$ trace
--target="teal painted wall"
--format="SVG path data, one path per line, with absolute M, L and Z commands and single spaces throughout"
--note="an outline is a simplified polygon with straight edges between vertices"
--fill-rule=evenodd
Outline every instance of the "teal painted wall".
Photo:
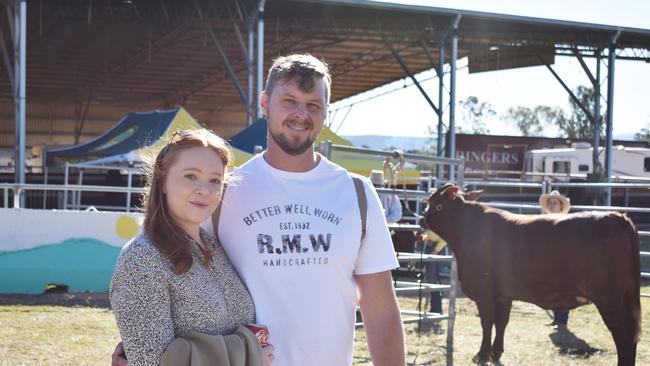
M 0 293 L 42 293 L 49 283 L 63 284 L 68 285 L 70 291 L 79 292 L 85 291 L 98 292 L 103 292 L 108 290 L 112 274 L 121 248 L 115 247 L 93 238 L 72 238 L 59 243 L 44 245 L 25 250 L 9 251 L 0 251 Z

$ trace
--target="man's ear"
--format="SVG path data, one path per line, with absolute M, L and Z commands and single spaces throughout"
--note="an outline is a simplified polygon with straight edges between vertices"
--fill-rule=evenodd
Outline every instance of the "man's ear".
M 269 96 L 264 89 L 260 94 L 260 105 L 262 113 L 266 118 L 268 115 L 268 102 Z

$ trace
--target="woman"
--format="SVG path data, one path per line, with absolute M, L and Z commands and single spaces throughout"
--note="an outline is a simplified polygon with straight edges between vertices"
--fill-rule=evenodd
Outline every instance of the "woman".
M 230 151 L 223 140 L 205 129 L 189 132 L 176 132 L 157 156 L 148 173 L 148 188 L 145 199 L 145 214 L 143 231 L 122 249 L 111 284 L 110 298 L 128 361 L 131 366 L 160 364 L 164 352 L 174 339 L 188 337 L 191 332 L 216 335 L 231 333 L 237 326 L 254 322 L 254 306 L 250 295 L 229 261 L 222 247 L 199 226 L 213 213 L 222 198 L 223 180 L 227 180 L 226 169 L 231 160 Z M 273 346 L 263 349 L 264 365 L 271 364 Z
M 542 209 L 545 214 L 565 214 L 569 212 L 571 207 L 569 198 L 560 194 L 556 189 L 549 194 L 544 194 L 540 196 L 539 202 Z M 559 310 L 554 310 L 554 320 L 550 325 L 559 330 L 563 330 L 567 329 L 569 310 L 563 309 Z

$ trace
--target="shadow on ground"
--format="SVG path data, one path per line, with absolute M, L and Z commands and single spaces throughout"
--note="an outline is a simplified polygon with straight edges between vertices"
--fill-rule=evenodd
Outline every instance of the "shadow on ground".
M 565 355 L 587 359 L 596 353 L 601 352 L 601 350 L 590 346 L 587 342 L 579 338 L 568 329 L 566 330 L 557 330 L 550 334 L 549 337 L 553 344 L 558 348 L 561 355 Z

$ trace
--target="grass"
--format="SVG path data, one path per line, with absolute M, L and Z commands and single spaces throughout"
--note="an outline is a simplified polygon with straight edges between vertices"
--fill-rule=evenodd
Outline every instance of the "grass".
M 108 309 L 90 301 L 61 305 L 44 305 L 37 302 L 14 301 L 0 303 L 0 318 L 0 366 L 37 365 L 110 365 L 110 355 L 119 337 L 112 312 Z M 551 320 L 546 312 L 530 304 L 515 302 L 505 340 L 505 350 L 501 361 L 501 365 L 589 365 L 600 366 L 616 364 L 616 351 L 610 335 L 593 305 L 584 306 L 570 312 L 569 332 L 559 333 L 545 325 Z M 478 314 L 474 303 L 466 299 L 459 299 L 454 336 L 455 340 L 454 352 L 449 362 L 446 347 L 446 322 L 423 324 L 419 333 L 417 324 L 405 324 L 408 365 L 472 365 L 472 358 L 479 348 L 481 334 Z M 643 322 L 643 335 L 637 351 L 637 365 L 650 365 L 650 298 L 642 298 Z M 364 333 L 361 329 L 357 334 L 354 365 L 370 365 Z M 403 308 L 416 309 L 418 299 L 401 297 L 399 302 Z M 646 286 L 642 292 L 650 293 L 650 286 Z
M 109 365 L 112 351 L 119 338 L 113 315 L 110 310 L 102 308 L 53 306 L 10 305 L 12 306 L 0 306 L 0 365 L 4 366 L 35 365 Z
M 616 365 L 617 357 L 614 343 L 595 306 L 587 305 L 570 311 L 568 332 L 559 332 L 546 325 L 552 320 L 550 313 L 534 305 L 521 302 L 514 302 L 508 327 L 505 336 L 505 350 L 500 362 L 494 365 L 548 365 L 603 366 Z M 477 308 L 471 300 L 464 298 L 457 300 L 457 313 L 454 335 L 454 351 L 449 360 L 446 348 L 446 321 L 421 326 L 419 335 L 417 324 L 405 324 L 407 357 L 407 365 L 474 365 L 472 359 L 479 350 L 482 336 Z M 637 348 L 636 364 L 650 366 L 650 298 L 642 298 L 642 336 Z M 370 365 L 363 331 L 357 331 L 357 338 L 354 365 Z M 408 309 L 417 309 L 417 299 L 409 298 L 400 298 L 400 307 Z M 650 293 L 650 286 L 644 286 L 642 293 Z M 447 305 L 445 300 L 442 305 L 445 310 Z

